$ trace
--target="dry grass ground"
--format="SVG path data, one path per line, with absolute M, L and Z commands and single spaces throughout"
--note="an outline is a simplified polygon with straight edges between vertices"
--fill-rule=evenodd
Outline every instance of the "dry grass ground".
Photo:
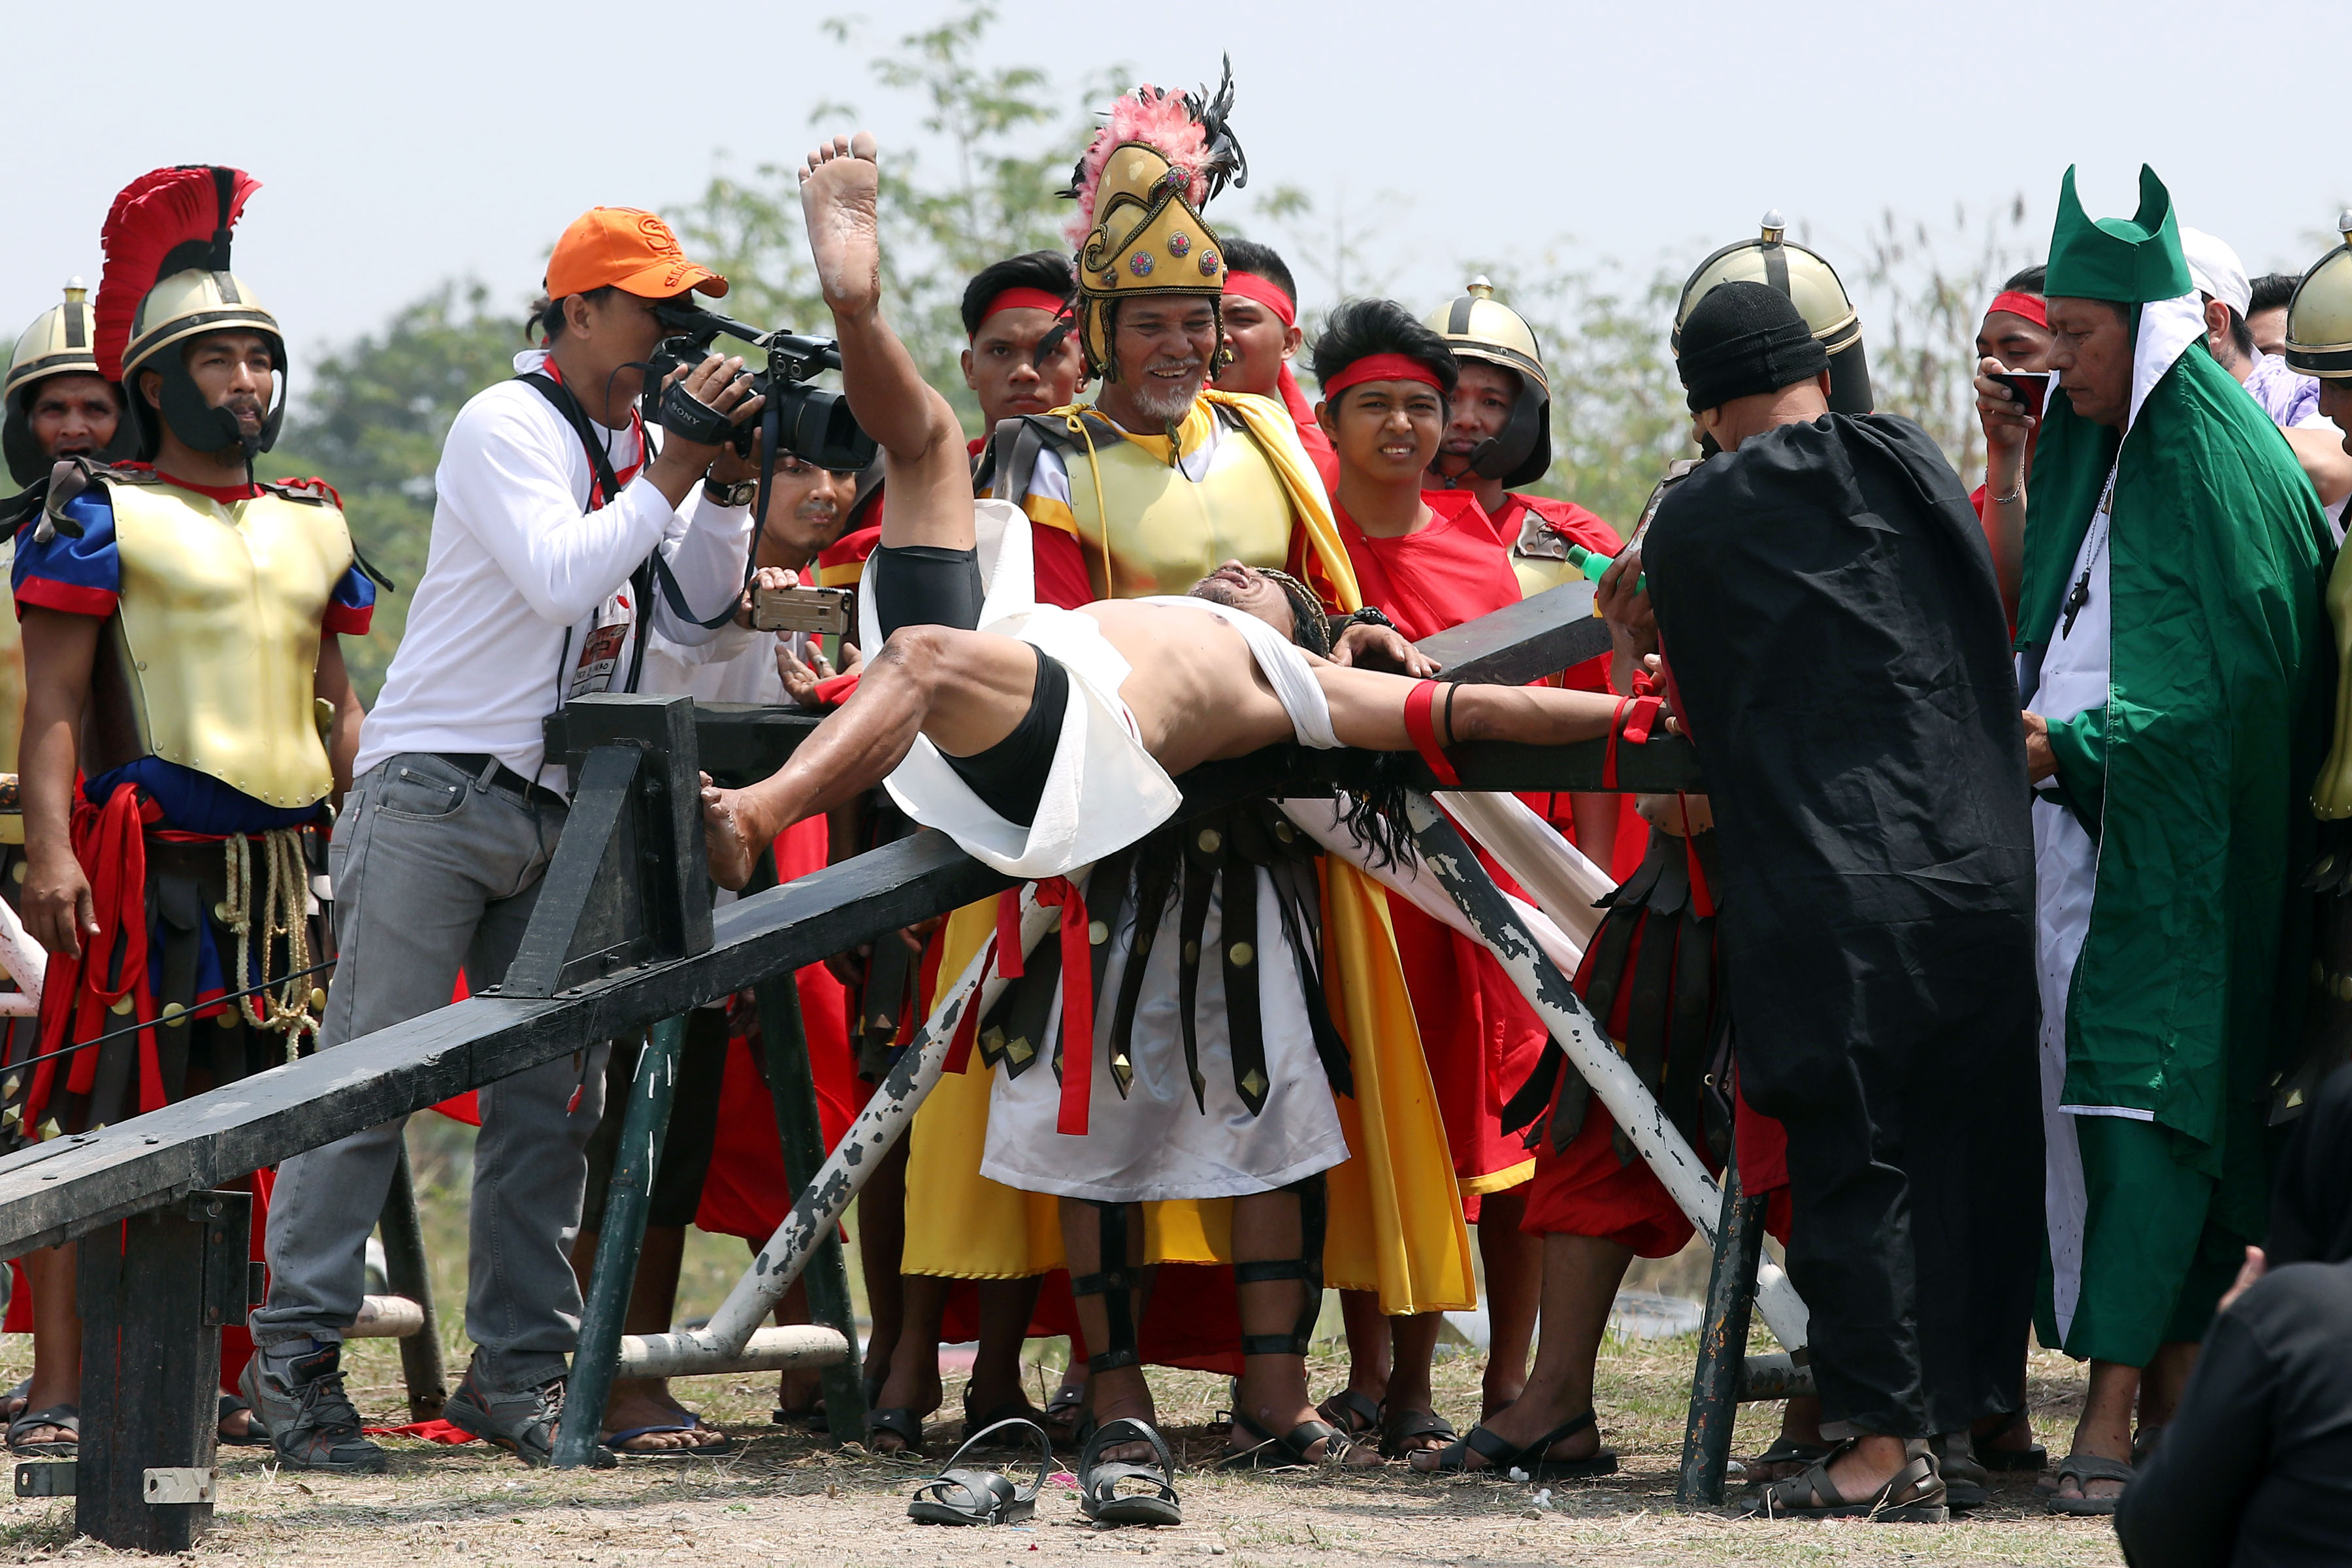
M 1334 1480 L 1231 1477 L 1192 1468 L 1179 1477 L 1188 1523 L 1165 1531 L 1098 1531 L 1083 1521 L 1068 1491 L 1049 1489 L 1030 1527 L 961 1531 L 918 1527 L 905 1518 L 903 1498 L 929 1466 L 825 1448 L 806 1435 L 768 1425 L 772 1381 L 716 1378 L 688 1386 L 691 1400 L 747 1440 L 719 1459 L 636 1461 L 607 1472 L 530 1470 L 473 1445 L 453 1449 L 396 1439 L 388 1477 L 330 1478 L 276 1471 L 244 1450 L 223 1450 L 222 1502 L 197 1556 L 275 1568 L 369 1563 L 557 1568 L 761 1563 L 787 1568 L 884 1568 L 936 1563 L 998 1568 L 1149 1555 L 1229 1557 L 1234 1568 L 1336 1568 L 1405 1563 L 1499 1568 L 1555 1564 L 2110 1564 L 2121 1561 L 2107 1521 L 2059 1520 L 2041 1512 L 2030 1480 L 2002 1486 L 1991 1510 L 1946 1527 L 1746 1522 L 1722 1513 L 1678 1511 L 1672 1498 L 1694 1344 L 1686 1340 L 1611 1345 L 1601 1370 L 1601 1406 L 1608 1439 L 1622 1455 L 1622 1473 L 1604 1481 L 1556 1487 L 1551 1509 L 1533 1510 L 1532 1487 L 1491 1481 L 1429 1479 L 1390 1471 Z M 108 1554 L 73 1535 L 71 1501 L 15 1503 L 0 1533 L 0 1561 L 41 1562 Z M 1160 1382 L 1162 1409 L 1189 1464 L 1206 1465 L 1223 1439 L 1204 1429 L 1223 1385 L 1203 1374 L 1169 1373 Z M 369 1414 L 395 1420 L 404 1400 L 390 1345 L 355 1347 L 353 1393 Z M 2033 1392 L 2037 1429 L 2048 1439 L 2070 1423 L 2077 1380 L 2063 1360 L 2038 1358 Z M 1441 1405 L 1459 1424 L 1475 1412 L 1475 1361 L 1463 1355 L 1441 1366 Z M 1755 1407 L 1739 1423 L 1739 1452 L 1761 1447 L 1777 1424 L 1774 1407 Z M 929 1428 L 934 1463 L 953 1446 L 955 1425 L 938 1421 Z M 1318 1366 L 1317 1387 L 1334 1386 L 1339 1368 Z

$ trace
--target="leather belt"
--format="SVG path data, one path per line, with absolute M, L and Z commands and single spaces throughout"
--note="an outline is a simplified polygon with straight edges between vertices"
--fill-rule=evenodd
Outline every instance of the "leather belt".
M 469 775 L 482 787 L 497 789 L 534 804 L 541 799 L 559 806 L 567 806 L 568 803 L 561 794 L 528 780 L 509 767 L 487 754 L 467 753 L 431 753 Z

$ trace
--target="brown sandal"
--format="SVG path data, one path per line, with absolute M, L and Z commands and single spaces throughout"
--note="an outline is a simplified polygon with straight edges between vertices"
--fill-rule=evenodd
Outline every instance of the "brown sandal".
M 1829 1477 L 1829 1467 L 1853 1446 L 1849 1439 L 1798 1476 L 1764 1488 L 1747 1513 L 1750 1518 L 1863 1519 L 1876 1522 L 1946 1522 L 1949 1516 L 1945 1487 L 1934 1458 L 1924 1439 L 1906 1440 L 1906 1461 L 1895 1476 L 1864 1500 L 1846 1500 Z

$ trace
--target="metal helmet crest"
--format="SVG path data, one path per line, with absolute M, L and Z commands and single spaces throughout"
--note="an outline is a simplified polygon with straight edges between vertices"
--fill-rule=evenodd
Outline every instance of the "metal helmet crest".
M 2352 377 L 2352 209 L 2340 214 L 2336 224 L 2345 242 L 2326 253 L 2303 275 L 2289 302 L 2284 355 L 2291 367 L 2303 374 L 2324 379 Z
M 75 277 L 65 286 L 63 301 L 38 315 L 16 342 L 0 392 L 0 441 L 11 476 L 18 485 L 33 485 L 49 471 L 49 458 L 33 436 L 30 422 L 32 395 L 37 384 L 56 375 L 76 374 L 105 377 L 96 353 L 94 312 L 82 280 Z M 128 455 L 130 441 L 127 423 L 119 428 L 116 442 L 98 456 L 101 461 Z
M 1670 343 L 1678 356 L 1682 329 L 1697 301 L 1719 284 L 1736 280 L 1762 282 L 1791 300 L 1830 356 L 1832 383 L 1829 405 L 1833 412 L 1855 414 L 1871 412 L 1874 404 L 1859 316 L 1832 264 L 1811 248 L 1785 240 L 1786 220 L 1776 208 L 1764 214 L 1759 237 L 1723 247 L 1706 258 L 1685 281 L 1678 302 Z
M 1521 380 L 1521 392 L 1505 430 L 1481 443 L 1472 455 L 1470 471 L 1483 478 L 1498 479 L 1508 489 L 1542 479 L 1551 466 L 1549 390 L 1538 341 L 1531 327 L 1515 310 L 1496 299 L 1493 284 L 1482 275 L 1470 281 L 1465 293 L 1429 314 L 1425 323 L 1445 339 L 1457 359 L 1475 359 L 1513 372 Z

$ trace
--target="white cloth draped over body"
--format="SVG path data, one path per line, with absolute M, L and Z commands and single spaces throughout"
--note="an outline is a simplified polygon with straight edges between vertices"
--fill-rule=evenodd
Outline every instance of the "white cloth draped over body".
M 2045 1126 L 2045 1212 L 2053 1269 L 2054 1316 L 2062 1337 L 2069 1332 L 2079 1298 L 2087 1214 L 2087 1193 L 2074 1118 L 2099 1115 L 2150 1120 L 2149 1112 L 2128 1108 L 2062 1104 L 2067 1071 L 2067 1011 L 2072 982 L 2093 911 L 2099 845 L 2064 804 L 2042 795 L 2032 805 L 2037 873 L 2037 970 L 2042 1006 L 2039 1057 Z M 2078 584 L 2088 593 L 2073 610 L 2063 610 L 2041 660 L 2038 684 L 2024 706 L 2053 724 L 2105 706 L 2111 699 L 2111 603 L 2109 568 L 2113 553 L 2113 470 L 2067 578 L 2070 602 Z M 2206 332 L 2202 300 L 2194 293 L 2141 307 L 2124 448 L 2144 401 L 2181 353 Z
M 1272 950 L 1255 966 L 1269 1091 L 1254 1116 L 1234 1089 L 1221 963 L 1201 963 L 1194 1017 L 1203 1102 L 1196 1104 L 1181 1049 L 1177 984 L 1179 901 L 1169 900 L 1134 1022 L 1133 1076 L 1123 1097 L 1108 1070 L 1094 1072 L 1087 1137 L 1056 1133 L 1061 1083 L 1048 1066 L 995 1077 L 982 1174 L 1013 1187 L 1106 1203 L 1217 1197 L 1269 1190 L 1339 1163 L 1349 1156 L 1328 1080 L 1315 1052 L 1296 961 L 1268 936 L 1284 926 L 1270 877 L 1255 878 L 1260 938 Z M 1084 880 L 1094 861 L 1144 837 L 1175 815 L 1181 792 L 1144 747 L 1118 690 L 1130 668 L 1087 614 L 1034 604 L 1027 519 L 1007 503 L 976 501 L 979 564 L 986 585 L 980 630 L 1017 638 L 1062 661 L 1072 677 L 1060 739 L 1034 822 L 1013 825 L 984 805 L 927 739 L 919 741 L 887 785 L 912 819 L 947 833 L 976 858 L 1013 876 Z M 1512 795 L 1442 795 L 1454 816 L 1537 898 L 1511 900 L 1538 942 L 1564 971 L 1573 972 L 1598 918 L 1591 901 L 1612 887 L 1608 878 Z M 1264 620 L 1202 599 L 1140 600 L 1182 612 L 1214 614 L 1240 631 L 1306 746 L 1336 748 L 1327 704 L 1307 658 Z M 1376 868 L 1341 824 L 1335 796 L 1282 801 L 1280 806 L 1303 830 L 1467 937 L 1476 932 L 1413 854 Z M 1136 942 L 1131 902 L 1112 929 L 1097 1005 L 1099 1031 Z M 874 593 L 861 595 L 861 629 L 869 648 L 880 646 Z M 1223 911 L 1213 898 L 1201 940 L 1204 953 L 1218 950 Z M 1057 995 L 1038 1061 L 1051 1062 L 1062 1017 Z M 1090 905 L 1112 902 L 1110 893 L 1087 889 Z

